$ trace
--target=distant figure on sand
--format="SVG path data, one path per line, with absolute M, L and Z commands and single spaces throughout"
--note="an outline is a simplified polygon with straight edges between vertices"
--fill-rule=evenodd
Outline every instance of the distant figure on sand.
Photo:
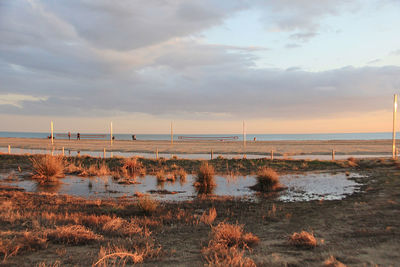
M 77 140 L 80 140 L 80 133 L 77 133 Z
M 68 137 L 70 141 L 71 138 L 71 134 L 72 133 L 68 132 Z
M 114 141 L 115 140 L 115 136 L 112 136 L 112 140 Z
M 255 142 L 256 141 L 256 137 L 254 137 L 253 141 Z
M 132 140 L 136 140 L 136 135 L 132 135 Z

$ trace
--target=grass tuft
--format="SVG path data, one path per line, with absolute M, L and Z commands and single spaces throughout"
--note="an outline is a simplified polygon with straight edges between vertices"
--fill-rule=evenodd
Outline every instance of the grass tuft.
M 139 207 L 144 213 L 149 214 L 155 212 L 158 206 L 158 202 L 150 197 L 148 196 L 143 196 L 145 197 L 140 197 L 138 200 L 138 205 Z
M 214 168 L 211 164 L 209 166 L 207 162 L 203 162 L 200 167 L 198 173 L 196 177 L 196 181 L 194 184 L 197 190 L 200 194 L 207 194 L 212 193 L 212 192 L 216 185 L 214 177 L 214 172 L 215 174 Z
M 266 167 L 265 167 L 260 170 L 259 171 L 256 177 L 257 181 L 256 185 L 252 187 L 252 189 L 263 192 L 270 192 L 275 191 L 280 188 L 282 187 L 279 182 L 279 176 L 276 171 L 270 168 Z
M 317 242 L 315 238 L 313 233 L 305 232 L 307 231 L 303 231 L 300 233 L 296 233 L 298 232 L 293 233 L 289 238 L 289 243 L 294 246 L 298 247 L 309 248 L 313 248 L 317 246 Z
M 331 255 L 329 258 L 324 261 L 323 266 L 326 267 L 346 267 L 346 265 L 339 261 L 333 256 Z
M 58 178 L 64 177 L 64 170 L 65 166 L 64 157 L 59 156 L 44 155 L 46 156 L 34 156 L 30 158 L 30 160 L 33 166 L 33 178 L 37 179 L 41 184 L 45 184 L 51 182 L 57 181 L 57 177 Z
M 81 225 L 71 225 L 67 226 L 60 226 L 53 230 L 49 231 L 48 236 L 49 240 L 53 241 L 55 243 L 61 243 L 75 245 L 87 244 L 96 241 L 103 240 L 102 236 L 98 235 L 94 233 L 89 229 Z

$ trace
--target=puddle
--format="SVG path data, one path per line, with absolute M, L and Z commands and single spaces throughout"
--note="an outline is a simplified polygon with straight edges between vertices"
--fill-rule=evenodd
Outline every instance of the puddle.
M 332 173 L 306 173 L 308 174 L 296 175 L 284 175 L 280 177 L 280 182 L 289 188 L 281 193 L 278 199 L 285 202 L 307 201 L 316 200 L 340 200 L 355 192 L 359 192 L 362 185 L 351 179 L 352 178 L 360 178 L 364 177 L 356 173 L 352 173 L 348 176 L 344 173 L 330 174 Z
M 185 182 L 178 181 L 159 184 L 155 176 L 148 175 L 141 178 L 137 177 L 137 184 L 121 184 L 109 177 L 82 178 L 75 176 L 70 176 L 60 179 L 60 183 L 55 185 L 43 186 L 38 185 L 36 181 L 31 179 L 18 177 L 17 179 L 7 180 L 8 174 L 0 174 L 0 181 L 2 185 L 17 186 L 22 188 L 29 192 L 50 192 L 90 198 L 131 197 L 138 193 L 146 193 L 151 194 L 154 199 L 165 201 L 180 201 L 189 200 L 197 197 L 196 189 L 193 185 L 195 177 L 192 175 L 187 175 Z M 307 173 L 296 175 L 282 175 L 280 180 L 282 184 L 289 187 L 278 194 L 278 200 L 288 202 L 298 201 L 325 200 L 340 200 L 351 194 L 360 190 L 361 184 L 349 178 L 358 178 L 363 177 L 355 173 L 351 173 L 349 177 L 344 173 L 330 174 L 332 173 Z M 254 176 L 216 176 L 215 179 L 217 185 L 211 193 L 218 196 L 223 196 L 244 197 L 250 199 L 256 200 L 257 194 L 249 188 L 257 182 Z
M 207 153 L 186 154 L 174 153 L 175 154 L 159 152 L 159 157 L 162 157 L 166 159 L 170 159 L 174 157 L 181 159 L 194 159 L 207 160 L 211 158 L 211 155 Z M 333 156 L 325 154 L 327 155 L 309 154 L 311 155 L 298 155 L 276 156 L 273 158 L 278 159 L 308 160 L 331 160 Z M 17 154 L 47 154 L 60 155 L 62 154 L 61 150 L 32 149 L 24 148 L 12 148 L 10 153 Z M 157 158 L 155 153 L 126 152 L 116 151 L 112 152 L 108 151 L 106 153 L 106 158 L 115 157 L 132 157 L 137 156 L 152 159 Z M 103 151 L 92 151 L 84 150 L 78 151 L 65 149 L 64 153 L 67 156 L 79 156 L 87 155 L 93 157 L 104 157 Z M 391 157 L 387 154 L 368 154 L 362 155 L 358 154 L 344 155 L 336 154 L 334 159 L 339 160 L 349 159 L 349 157 L 360 158 L 378 158 Z M 215 159 L 220 156 L 227 159 L 239 159 L 245 156 L 242 154 L 224 154 L 214 153 L 213 158 Z M 251 159 L 270 158 L 269 154 L 264 155 L 256 154 L 246 154 L 246 159 Z M 8 147 L 0 147 L 0 153 L 8 153 Z

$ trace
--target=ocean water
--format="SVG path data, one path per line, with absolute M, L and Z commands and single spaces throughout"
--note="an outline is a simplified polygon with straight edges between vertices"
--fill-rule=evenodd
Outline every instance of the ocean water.
M 377 132 L 375 133 L 337 133 L 315 134 L 252 134 L 248 133 L 245 140 L 253 140 L 255 136 L 257 141 L 298 140 L 373 140 L 392 139 L 392 132 Z M 243 136 L 240 134 L 207 134 L 209 135 L 201 134 L 175 134 L 173 139 L 178 141 L 183 140 L 182 137 L 188 140 L 188 138 L 195 137 L 202 140 L 209 140 L 220 139 L 227 137 L 239 141 L 243 140 Z M 47 138 L 51 133 L 25 132 L 0 132 L 0 137 L 38 138 Z M 169 134 L 136 134 L 136 140 L 170 140 L 171 138 Z M 97 137 L 94 139 L 110 139 L 110 134 L 94 133 L 81 133 L 81 139 L 88 139 L 89 135 L 102 135 L 101 137 Z M 132 140 L 132 134 L 114 134 L 116 140 Z M 55 133 L 55 139 L 68 139 L 67 133 Z M 76 133 L 71 133 L 74 140 L 76 137 Z

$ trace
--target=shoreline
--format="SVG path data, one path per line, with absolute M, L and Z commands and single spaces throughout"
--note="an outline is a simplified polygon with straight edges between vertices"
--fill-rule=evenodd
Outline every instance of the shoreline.
M 49 139 L 27 138 L 18 138 L 0 137 L 0 147 L 7 149 L 8 145 L 15 149 L 62 150 L 81 151 L 102 152 L 105 148 L 107 152 L 146 153 L 154 154 L 158 150 L 159 153 L 179 154 L 210 154 L 212 150 L 214 154 L 235 154 L 270 155 L 272 150 L 275 156 L 308 155 L 330 155 L 334 149 L 336 155 L 391 155 L 392 141 L 384 139 L 378 140 L 319 140 L 265 141 L 247 141 L 245 148 L 242 141 L 175 141 L 171 145 L 171 141 L 161 140 L 138 140 L 134 141 L 126 140 L 115 140 L 111 146 L 110 140 L 76 140 L 54 139 L 54 146 Z

